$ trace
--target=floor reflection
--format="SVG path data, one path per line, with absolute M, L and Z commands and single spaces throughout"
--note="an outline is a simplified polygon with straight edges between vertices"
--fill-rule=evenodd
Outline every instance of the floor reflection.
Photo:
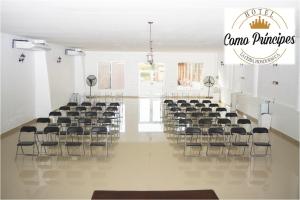
M 161 100 L 159 99 L 145 98 L 141 98 L 139 101 L 139 116 L 138 129 L 139 133 L 161 133 L 163 132 L 163 128 L 161 114 Z

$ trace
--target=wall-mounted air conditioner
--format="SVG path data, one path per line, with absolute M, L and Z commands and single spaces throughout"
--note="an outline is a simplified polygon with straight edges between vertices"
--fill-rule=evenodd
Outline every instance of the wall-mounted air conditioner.
M 44 50 L 51 50 L 51 49 L 48 44 L 47 44 L 45 40 L 29 40 L 13 39 L 12 44 L 12 48 L 27 50 L 37 51 Z
M 65 55 L 74 56 L 84 56 L 85 54 L 86 53 L 82 50 L 78 48 L 68 48 L 70 49 L 65 49 Z

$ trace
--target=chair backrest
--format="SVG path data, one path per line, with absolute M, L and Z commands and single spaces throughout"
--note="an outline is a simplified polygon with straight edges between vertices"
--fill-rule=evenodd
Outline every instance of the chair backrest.
M 208 129 L 208 133 L 212 135 L 219 134 L 224 134 L 224 129 L 220 127 L 212 127 Z
M 82 106 L 77 106 L 76 109 L 76 111 L 83 112 L 81 111 L 86 111 L 86 107 Z
M 191 101 L 190 99 L 190 103 L 196 104 L 199 103 L 199 100 L 192 99 Z
M 211 125 L 213 121 L 212 118 L 202 118 L 200 119 L 199 119 L 198 123 L 201 127 L 201 124 L 203 126 L 207 125 Z
M 237 122 L 239 124 L 251 124 L 251 121 L 248 119 L 238 119 Z
M 193 112 L 197 110 L 196 108 L 192 107 L 187 107 L 186 110 L 186 112 Z
M 182 103 L 186 103 L 186 100 L 184 100 L 180 99 L 182 100 L 177 100 L 177 103 L 182 104 Z
M 91 125 L 92 121 L 90 118 L 81 118 L 78 120 L 79 124 L 90 125 Z
M 216 112 L 211 112 L 211 114 L 210 112 L 208 116 L 211 117 L 215 117 L 213 118 L 220 117 L 220 113 Z
M 186 113 L 180 112 L 176 113 L 174 113 L 174 118 L 186 118 Z
M 215 109 L 217 110 L 215 111 L 220 112 L 227 112 L 227 109 L 223 107 L 219 107 Z
M 230 113 L 226 113 L 225 116 L 226 117 L 238 117 L 237 113 L 233 112 L 228 112 Z
M 185 129 L 185 133 L 188 134 L 200 134 L 201 132 L 200 128 L 196 127 L 188 127 Z
M 191 104 L 189 103 L 183 103 L 179 106 L 184 107 L 191 107 Z
M 37 128 L 34 126 L 25 126 L 21 127 L 21 128 L 19 132 L 18 141 L 36 141 L 36 136 Z
M 108 128 L 104 126 L 100 126 L 102 127 L 93 127 L 91 130 L 91 134 L 95 134 L 99 135 L 100 134 L 101 135 L 109 133 L 108 132 Z
M 103 113 L 103 116 L 108 117 L 113 117 L 116 115 L 114 114 L 116 113 L 107 111 Z
M 181 108 L 177 107 L 173 107 L 169 110 L 172 112 L 176 112 L 181 111 Z
M 93 111 L 89 111 L 91 112 L 86 112 L 85 115 L 87 117 L 97 117 L 97 112 Z
M 211 100 L 202 100 L 202 103 L 207 104 L 211 103 Z
M 267 128 L 263 127 L 255 127 L 254 129 L 253 127 L 252 134 L 253 132 L 252 139 L 252 143 L 259 142 L 263 142 L 268 143 L 272 142 L 270 140 L 269 132 Z
M 39 123 L 50 123 L 50 118 L 37 118 L 36 122 Z
M 91 107 L 91 111 L 97 111 L 95 112 L 99 111 L 102 111 L 102 107 L 100 106 L 93 106 L 95 107 Z
M 253 132 L 252 130 L 253 134 L 259 133 L 257 134 L 269 133 L 268 129 L 264 127 L 257 127 L 253 128 Z
M 96 106 L 105 107 L 106 105 L 106 103 L 104 102 L 98 102 L 97 101 Z
M 70 109 L 70 107 L 68 106 L 61 106 L 59 109 L 59 110 L 64 111 L 69 111 Z
M 212 108 L 208 107 L 203 107 L 202 109 L 201 107 L 201 112 L 212 112 Z
M 220 106 L 216 103 L 211 103 L 210 102 L 209 107 L 218 107 Z
M 106 111 L 110 111 L 114 112 L 118 111 L 118 107 L 114 106 L 110 106 L 106 108 Z
M 37 130 L 35 126 L 23 126 L 22 128 L 21 126 L 20 132 L 25 133 L 35 133 Z
M 164 101 L 165 104 L 173 103 L 173 100 L 167 99 L 165 100 Z
M 181 125 L 185 125 L 192 124 L 192 120 L 190 119 L 179 119 L 178 123 Z
M 112 123 L 112 120 L 107 118 L 99 118 L 97 121 L 98 123 L 108 125 Z
M 242 127 L 234 127 L 230 129 L 230 132 L 233 134 L 238 134 L 242 135 L 246 134 L 246 129 Z
M 82 106 L 90 107 L 92 105 L 91 102 L 82 102 L 81 105 Z
M 83 128 L 81 127 L 69 127 L 67 130 L 67 134 L 82 135 L 83 133 Z
M 110 103 L 110 107 L 111 106 L 117 107 L 120 106 L 120 103 L 118 102 L 114 102 Z
M 217 124 L 222 125 L 226 125 L 231 124 L 231 120 L 230 120 L 227 118 L 221 118 L 217 120 Z
M 58 117 L 63 115 L 62 114 L 61 112 L 53 111 L 49 113 L 49 117 L 50 116 Z
M 60 117 L 57 119 L 57 123 L 60 124 L 71 124 L 71 118 L 67 117 Z
M 78 102 L 70 102 L 66 105 L 72 107 L 79 105 L 76 103 Z
M 196 103 L 195 106 L 198 107 L 205 107 L 205 104 L 203 103 Z
M 48 126 L 44 128 L 44 134 L 53 133 L 57 134 L 58 132 L 59 134 L 59 127 L 55 126 Z
M 71 112 L 67 112 L 67 116 L 70 117 L 72 117 L 79 116 L 79 112 L 75 111 L 69 111 Z

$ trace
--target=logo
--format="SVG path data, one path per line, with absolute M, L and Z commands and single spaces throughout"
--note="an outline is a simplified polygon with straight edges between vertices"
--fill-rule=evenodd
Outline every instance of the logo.
M 279 63 L 284 64 L 294 64 L 295 45 L 296 39 L 295 34 L 294 11 L 293 9 L 280 9 L 258 8 L 245 9 L 247 10 L 237 9 L 226 9 L 225 14 L 225 33 L 224 37 L 225 57 L 225 64 L 237 64 L 241 63 L 262 65 L 265 64 Z

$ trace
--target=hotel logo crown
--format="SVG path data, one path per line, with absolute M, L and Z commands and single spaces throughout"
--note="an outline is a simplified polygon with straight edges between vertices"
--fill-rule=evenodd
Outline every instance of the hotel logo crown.
M 260 15 L 259 18 L 260 19 L 254 19 L 256 20 L 251 22 L 253 23 L 250 23 L 251 30 L 252 29 L 269 29 L 270 25 L 271 24 L 266 21 L 265 22 L 263 18 L 262 20 Z

